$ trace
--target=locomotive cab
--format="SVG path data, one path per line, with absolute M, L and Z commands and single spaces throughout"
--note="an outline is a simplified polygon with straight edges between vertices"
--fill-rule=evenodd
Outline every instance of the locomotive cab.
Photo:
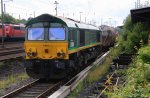
M 46 78 L 44 77 L 51 78 L 56 78 L 57 80 L 57 75 L 60 79 L 61 75 L 64 77 L 65 72 L 65 68 L 68 57 L 67 46 L 68 48 L 67 38 L 66 33 L 67 29 L 65 26 L 58 23 L 43 22 L 39 22 L 28 26 L 26 29 L 26 40 L 24 46 L 25 44 L 26 58 L 26 62 L 25 67 L 26 65 L 26 70 L 29 75 L 30 76 L 34 78 Z M 35 74 L 37 75 L 34 75 Z

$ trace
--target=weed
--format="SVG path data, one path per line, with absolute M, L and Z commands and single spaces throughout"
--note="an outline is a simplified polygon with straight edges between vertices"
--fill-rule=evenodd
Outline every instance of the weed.
M 70 94 L 68 98 L 76 98 L 76 97 L 79 93 L 80 92 L 86 87 L 90 85 L 95 81 L 98 81 L 101 77 L 102 79 L 103 75 L 107 73 L 109 67 L 111 62 L 112 62 L 112 59 L 116 57 L 120 52 L 121 49 L 119 47 L 115 48 L 111 48 L 110 50 L 110 53 L 106 59 L 103 63 L 104 64 L 98 65 L 92 68 L 86 78 L 81 82 L 79 84 L 75 90 Z
M 113 92 L 109 93 L 111 92 L 108 93 L 109 98 L 149 98 L 150 96 L 150 71 L 149 73 L 150 68 L 149 64 L 146 62 L 143 63 L 143 58 L 140 57 L 143 52 L 138 52 L 139 54 L 139 55 L 136 59 L 132 64 L 129 65 L 131 66 L 126 72 L 126 83 L 124 87 L 120 87 L 118 91 Z M 143 50 L 147 49 L 146 48 L 142 48 L 142 51 Z M 140 51 L 141 51 L 141 49 L 139 50 Z M 149 51 L 150 51 L 150 50 L 146 50 Z
M 19 81 L 24 80 L 28 78 L 29 78 L 26 73 L 21 73 L 23 74 L 16 75 L 12 75 L 8 76 L 8 78 L 1 80 L 0 81 L 0 90 L 3 90 L 9 87 L 11 84 L 16 83 Z

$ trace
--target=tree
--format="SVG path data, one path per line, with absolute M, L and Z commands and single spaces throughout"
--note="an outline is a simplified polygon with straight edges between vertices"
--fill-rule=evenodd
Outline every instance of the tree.
M 18 20 L 20 19 L 15 19 L 15 18 L 8 14 L 4 14 L 4 17 L 3 22 L 5 23 L 9 23 L 13 24 L 20 23 L 26 24 L 27 21 L 24 19 Z M 0 19 L 2 19 L 1 15 L 0 14 Z
M 16 21 L 16 19 L 10 15 L 8 14 L 4 14 L 4 17 L 3 22 L 6 23 L 15 23 Z M 2 19 L 2 16 L 0 16 L 0 19 Z
M 16 23 L 20 23 L 25 24 L 27 23 L 27 20 L 23 19 L 19 20 L 18 18 L 16 22 Z

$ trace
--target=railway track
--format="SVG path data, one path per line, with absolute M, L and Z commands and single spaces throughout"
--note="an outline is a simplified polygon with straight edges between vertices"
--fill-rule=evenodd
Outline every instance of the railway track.
M 91 68 L 95 67 L 93 66 L 97 66 L 97 65 L 102 63 L 105 59 L 109 53 L 109 51 L 105 53 L 103 53 L 91 64 L 89 64 L 91 65 L 87 67 L 71 79 L 59 89 L 47 98 L 66 98 L 67 95 L 76 88 L 76 87 L 87 75 Z
M 17 41 L 15 42 L 4 42 L 5 45 L 12 44 L 24 43 L 23 42 L 25 41 Z M 1 46 L 3 44 L 1 43 L 0 43 Z
M 59 81 L 49 82 L 47 81 L 37 80 L 33 82 L 18 89 L 8 94 L 1 97 L 2 98 L 46 98 L 51 95 L 52 96 L 49 98 L 56 98 L 55 94 L 54 95 L 54 91 L 56 93 L 57 91 L 55 90 L 58 90 L 64 87 L 66 87 L 70 89 L 72 89 L 76 87 L 79 81 L 81 81 L 83 78 L 84 77 L 86 76 L 88 72 L 92 67 L 93 66 L 90 66 L 88 67 L 72 78 L 70 79 L 71 78 L 67 79 L 69 78 Z M 96 62 L 95 63 L 95 64 L 103 62 L 104 59 L 103 58 L 107 55 L 103 55 L 99 60 L 98 58 Z M 60 97 L 60 98 L 64 98 L 62 97 L 64 96 Z M 53 96 L 55 96 L 55 97 L 51 97 Z
M 62 81 L 52 82 L 40 80 L 35 80 L 35 81 L 20 88 L 6 95 L 1 97 L 2 98 L 47 98 L 45 97 L 52 93 L 54 93 L 52 92 L 59 88 L 59 86 L 64 82 Z
M 25 55 L 24 50 L 25 49 L 15 48 L 13 49 L 0 51 L 0 61 L 1 61 L 5 60 L 19 57 L 23 57 Z
M 25 56 L 24 50 L 23 47 L 23 42 L 10 42 L 12 43 L 9 42 L 7 43 L 5 43 L 5 47 L 1 48 L 0 49 L 0 61 L 1 61 L 14 58 Z M 2 45 L 1 43 L 0 45 Z
M 2 43 L 4 44 L 0 43 L 0 49 L 1 49 L 5 48 L 3 49 L 8 48 L 19 47 L 17 46 L 23 47 L 23 43 L 25 42 L 19 41 L 21 42 L 17 41 L 19 42 L 6 42 Z
M 125 70 L 128 69 L 129 66 L 127 66 L 131 63 L 132 59 L 132 53 L 131 55 L 129 54 L 120 54 L 117 58 L 113 60 L 113 63 L 111 63 L 109 71 L 107 75 L 103 77 L 100 81 L 96 81 L 90 88 L 91 89 L 86 89 L 84 92 L 84 94 L 80 94 L 77 98 L 84 98 L 82 97 L 91 98 L 108 98 L 106 94 L 105 93 L 105 92 L 110 91 L 110 92 L 116 90 L 119 84 L 120 85 L 124 85 L 125 81 L 125 74 L 121 72 L 123 71 L 121 70 Z

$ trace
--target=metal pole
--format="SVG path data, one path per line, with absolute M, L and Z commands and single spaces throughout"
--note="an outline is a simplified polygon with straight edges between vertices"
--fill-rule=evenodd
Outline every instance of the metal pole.
M 80 23 L 81 21 L 81 16 L 82 12 L 80 12 Z
M 56 1 L 53 3 L 56 4 L 56 9 L 55 7 L 56 13 L 56 17 L 57 15 L 57 4 L 60 4 Z
M 86 14 L 85 12 L 85 24 L 87 20 Z
M 101 18 L 101 27 L 103 23 L 103 18 Z
M 139 8 L 139 0 L 137 0 L 137 8 Z
M 111 23 L 111 18 L 109 18 L 109 22 L 110 26 L 112 26 Z
M 21 18 L 20 17 L 20 13 L 19 16 L 19 21 Z
M 56 17 L 57 15 L 57 3 L 56 5 Z
M 1 15 L 2 19 L 1 17 L 2 29 L 2 47 L 4 47 L 4 28 L 3 17 L 4 19 L 3 12 L 3 0 L 1 0 Z
M 35 17 L 35 10 L 34 12 L 34 19 Z
M 135 1 L 135 10 L 137 7 L 137 3 Z
M 6 8 L 4 3 L 4 14 L 6 14 Z

